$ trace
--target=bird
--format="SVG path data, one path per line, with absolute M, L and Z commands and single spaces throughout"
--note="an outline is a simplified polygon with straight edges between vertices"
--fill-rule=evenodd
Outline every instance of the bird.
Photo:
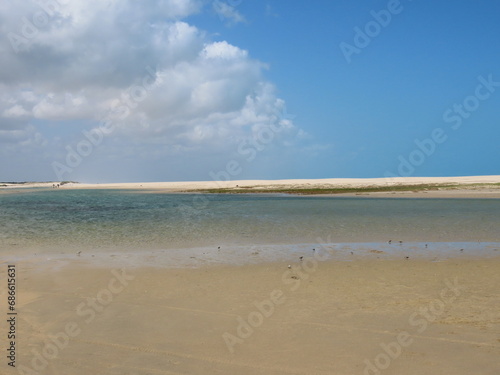
M 301 256 L 299 258 L 301 262 L 303 260 L 303 256 Z
M 409 259 L 409 256 L 406 256 L 405 259 Z
M 291 265 L 288 265 L 288 269 L 291 269 Z
M 389 240 L 388 243 L 391 244 L 392 242 L 392 240 Z

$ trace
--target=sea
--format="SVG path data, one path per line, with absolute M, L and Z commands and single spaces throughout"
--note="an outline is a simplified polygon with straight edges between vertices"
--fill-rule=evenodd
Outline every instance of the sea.
M 347 260 L 354 256 L 423 256 L 439 259 L 455 254 L 459 256 L 483 255 L 500 256 L 500 199 L 460 199 L 352 197 L 230 194 L 169 194 L 151 191 L 93 189 L 86 190 L 33 188 L 29 189 L 5 189 L 0 192 L 0 256 L 46 256 L 48 260 L 77 254 L 82 259 L 124 259 L 131 264 L 139 262 L 155 265 L 197 265 L 209 263 L 241 263 L 271 260 L 291 260 L 323 250 L 335 258 Z

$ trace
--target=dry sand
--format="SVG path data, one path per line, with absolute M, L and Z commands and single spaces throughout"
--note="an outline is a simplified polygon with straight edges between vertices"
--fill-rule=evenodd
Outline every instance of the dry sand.
M 61 262 L 45 261 L 40 257 L 16 259 L 17 305 L 16 370 L 7 366 L 8 359 L 3 355 L 0 373 L 67 375 L 246 374 L 378 374 L 411 375 L 422 374 L 459 375 L 500 374 L 500 256 L 484 259 L 466 259 L 454 258 L 434 263 L 429 259 L 388 259 L 374 250 L 371 258 L 364 257 L 349 261 L 320 261 L 313 263 L 311 259 L 293 263 L 264 263 L 241 266 L 207 266 L 199 268 L 131 267 L 122 271 L 113 269 L 96 258 L 71 257 Z M 224 186 L 312 187 L 388 185 L 386 179 L 364 180 L 327 180 L 241 181 L 227 182 Z M 216 182 L 66 185 L 62 188 L 123 188 L 170 192 L 217 187 Z M 413 178 L 390 181 L 397 184 L 444 183 L 473 184 L 500 183 L 500 176 L 428 179 Z M 7 321 L 6 260 L 0 266 L 1 313 Z M 463 189 L 466 196 L 496 197 L 496 191 Z M 455 197 L 460 196 L 459 190 L 427 193 Z M 1 344 L 6 349 L 8 326 L 4 321 Z
M 466 176 L 464 177 L 408 177 L 386 178 L 356 179 L 341 178 L 325 179 L 253 180 L 210 181 L 178 182 L 113 183 L 92 184 L 84 183 L 70 183 L 62 185 L 61 189 L 127 189 L 171 193 L 200 190 L 223 188 L 233 189 L 254 188 L 261 190 L 272 189 L 284 189 L 345 188 L 380 187 L 403 185 L 440 184 L 458 185 L 453 190 L 426 191 L 418 191 L 382 192 L 354 194 L 341 194 L 353 196 L 357 195 L 381 197 L 392 197 L 396 196 L 413 197 L 442 198 L 500 198 L 500 186 L 484 186 L 484 184 L 500 184 L 500 176 Z M 0 186 L 0 193 L 6 193 L 11 189 L 34 188 L 51 188 L 54 182 L 14 184 L 7 183 Z
M 61 267 L 22 259 L 16 263 L 18 290 L 18 321 L 17 364 L 32 368 L 32 361 L 43 369 L 40 374 L 63 375 L 113 374 L 120 375 L 188 374 L 377 374 L 377 369 L 367 370 L 367 363 L 384 367 L 383 374 L 438 374 L 443 375 L 498 374 L 500 370 L 500 258 L 467 260 L 453 259 L 441 262 L 409 259 L 382 260 L 374 258 L 348 262 L 332 261 L 313 263 L 309 260 L 292 264 L 274 263 L 240 266 L 206 267 L 195 269 L 172 269 L 137 267 L 115 273 L 105 266 L 97 266 L 77 258 Z M 261 314 L 255 302 L 269 301 L 273 296 L 276 304 L 265 306 L 267 318 Z M 0 374 L 16 373 L 5 365 L 7 360 L 3 355 Z M 58 336 L 60 349 L 48 344 L 51 336 Z M 0 274 L 4 281 L 7 266 L 3 263 Z M 235 341 L 229 347 L 222 336 Z M 65 343 L 66 334 L 75 336 Z M 384 344 L 393 357 L 385 353 Z M 247 326 L 249 319 L 256 327 Z

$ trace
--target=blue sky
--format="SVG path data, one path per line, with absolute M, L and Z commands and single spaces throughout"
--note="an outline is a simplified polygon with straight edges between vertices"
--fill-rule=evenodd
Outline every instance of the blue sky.
M 275 0 L 155 1 L 79 1 L 54 3 L 53 12 L 29 1 L 21 8 L 11 1 L 0 6 L 0 68 L 0 180 L 74 180 L 89 182 L 204 180 L 215 178 L 254 179 L 413 176 L 445 176 L 499 174 L 500 106 L 500 3 L 488 1 L 456 1 L 451 4 L 426 1 L 279 1 Z M 346 46 L 355 52 L 346 55 Z M 32 30 L 23 20 L 31 20 Z

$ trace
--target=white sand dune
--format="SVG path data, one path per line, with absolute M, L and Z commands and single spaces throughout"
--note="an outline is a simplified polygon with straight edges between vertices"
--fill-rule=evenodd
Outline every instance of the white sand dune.
M 473 197 L 483 196 L 500 198 L 500 187 L 490 186 L 480 186 L 484 184 L 500 184 L 500 176 L 473 176 L 451 177 L 408 177 L 386 178 L 345 178 L 311 179 L 261 180 L 200 181 L 162 182 L 109 183 L 99 183 L 95 184 L 83 183 L 68 183 L 60 186 L 64 189 L 131 189 L 170 192 L 178 192 L 220 188 L 239 189 L 243 188 L 276 189 L 327 188 L 347 188 L 376 187 L 406 185 L 435 184 L 443 184 L 458 185 L 457 189 L 451 190 L 414 193 L 410 192 L 398 192 L 398 194 L 418 196 L 439 197 L 443 196 L 458 197 Z M 42 182 L 44 183 L 4 184 L 3 189 L 16 188 L 52 187 L 53 182 Z M 395 193 L 370 193 L 366 195 L 387 196 Z
M 83 188 L 134 189 L 165 189 L 174 190 L 224 188 L 246 187 L 250 186 L 269 187 L 295 187 L 326 186 L 349 187 L 382 186 L 424 184 L 456 184 L 460 185 L 473 184 L 500 183 L 500 176 L 473 176 L 451 177 L 408 177 L 386 178 L 340 178 L 318 179 L 296 179 L 274 180 L 241 180 L 219 181 L 194 181 L 172 182 L 147 182 L 125 183 L 101 183 L 97 184 L 79 183 L 71 183 L 63 185 L 64 188 Z M 51 187 L 54 182 L 43 182 L 39 183 L 28 183 L 21 185 L 24 187 Z M 7 184 L 5 187 L 20 187 L 19 185 Z

